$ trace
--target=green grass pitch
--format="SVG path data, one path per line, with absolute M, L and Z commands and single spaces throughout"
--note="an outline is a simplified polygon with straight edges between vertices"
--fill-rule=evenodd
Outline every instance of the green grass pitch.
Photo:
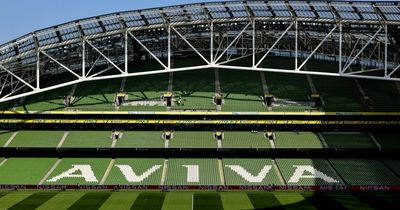
M 249 209 L 357 209 L 396 209 L 400 203 L 400 194 L 396 193 L 380 192 L 365 192 L 361 193 L 339 192 L 313 192 L 291 191 L 266 192 L 252 191 L 230 191 L 224 192 L 204 191 L 173 191 L 169 192 L 147 191 L 122 191 L 118 192 L 102 191 L 0 191 L 0 209 L 25 210 L 36 209 L 40 210 L 61 209 L 99 209 L 103 210 L 126 209 L 177 210 L 181 210 L 194 209 L 199 210 L 224 209 L 228 210 Z

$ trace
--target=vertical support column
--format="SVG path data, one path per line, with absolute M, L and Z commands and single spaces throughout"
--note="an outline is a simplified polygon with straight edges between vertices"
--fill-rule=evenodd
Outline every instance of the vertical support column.
M 211 21 L 210 28 L 210 63 L 213 64 L 214 64 L 214 32 L 213 21 Z
M 252 67 L 255 68 L 256 60 L 255 53 L 256 55 L 255 42 L 255 31 L 256 33 L 255 26 L 255 21 L 253 17 L 252 22 L 252 30 L 253 28 L 252 33 Z
M 125 44 L 124 49 L 124 53 L 125 59 L 124 57 L 125 65 L 125 74 L 129 73 L 128 72 L 128 34 L 126 30 L 124 33 L 124 39 L 125 43 L 123 44 Z
M 339 22 L 339 74 L 342 74 L 342 66 L 343 68 L 342 63 L 342 24 L 343 23 Z
M 385 26 L 385 52 L 384 57 L 385 55 L 384 60 L 384 71 L 385 75 L 384 75 L 386 79 L 388 76 L 387 68 L 388 66 L 387 62 L 388 52 L 387 46 L 388 44 L 388 32 L 387 23 Z
M 37 55 L 36 70 L 36 89 L 39 90 L 40 88 L 40 52 L 37 48 L 36 57 Z
M 298 66 L 298 22 L 296 18 L 295 23 L 295 70 L 298 71 L 299 71 Z
M 171 27 L 169 23 L 168 26 L 168 30 L 167 28 L 168 32 L 168 53 L 167 58 L 168 56 L 167 60 L 168 58 L 168 69 L 171 69 Z
M 85 78 L 86 78 L 86 60 L 85 62 L 86 58 L 86 43 L 84 39 L 82 42 L 82 77 Z

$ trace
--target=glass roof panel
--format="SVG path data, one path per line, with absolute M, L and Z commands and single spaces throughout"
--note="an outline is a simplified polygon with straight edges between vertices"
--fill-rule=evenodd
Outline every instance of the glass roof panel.
M 266 2 L 254 1 L 250 1 L 247 3 L 250 8 L 250 9 L 255 10 L 269 10 L 269 9 L 265 3 Z
M 295 12 L 297 16 L 297 17 L 312 18 L 316 17 L 317 16 L 313 13 L 315 12 L 309 11 L 298 11 L 296 10 Z
M 246 10 L 245 6 L 241 3 L 240 4 L 236 3 L 229 3 L 229 1 L 227 4 L 228 8 L 232 11 L 244 11 Z
M 387 20 L 394 21 L 400 21 L 400 15 L 398 14 L 384 14 L 384 15 Z
M 276 15 L 276 16 L 281 17 L 290 17 L 293 15 L 288 11 L 274 11 Z
M 269 2 L 269 6 L 273 9 L 271 10 L 288 10 L 287 6 L 286 6 L 285 2 L 284 2 L 272 1 L 274 2 Z
M 324 11 L 330 11 L 330 6 L 325 2 L 311 2 L 310 5 L 314 7 L 315 10 Z
M 373 13 L 361 13 L 361 16 L 366 20 L 380 20 L 380 18 L 377 14 Z
M 232 14 L 234 17 L 248 17 L 249 16 L 247 12 L 245 11 L 233 11 Z
M 354 10 L 354 9 L 349 3 L 341 2 L 342 3 L 333 4 L 335 9 L 338 11 L 342 11 L 343 12 L 347 11 L 348 12 L 353 12 Z
M 311 10 L 311 8 L 308 4 L 307 2 L 301 1 L 290 1 L 290 3 L 291 7 L 295 10 Z
M 62 38 L 62 40 L 68 40 L 76 38 L 80 36 L 81 35 L 79 31 L 78 32 L 78 28 L 75 23 L 72 23 L 64 25 L 58 27 L 58 30 Z
M 360 18 L 358 14 L 357 13 L 349 12 L 338 12 L 340 16 L 342 19 L 355 20 L 359 20 Z
M 384 13 L 400 13 L 400 11 L 398 7 L 392 6 L 378 6 L 379 9 Z
M 226 11 L 226 10 L 225 6 L 223 6 L 219 4 L 210 4 L 212 5 L 207 5 L 207 9 L 211 12 L 213 12 Z
M 229 18 L 232 16 L 227 12 L 210 12 L 210 14 L 212 17 L 213 18 L 219 19 L 220 18 Z
M 359 4 L 355 5 L 355 6 L 358 11 L 363 12 L 374 13 L 375 11 L 372 5 L 368 4 Z
M 333 14 L 331 12 L 325 11 L 319 11 L 317 12 L 320 18 L 326 19 L 330 19 L 334 18 Z
M 269 11 L 260 10 L 256 10 L 254 12 L 253 10 L 253 14 L 256 16 L 261 17 L 272 17 L 272 13 Z

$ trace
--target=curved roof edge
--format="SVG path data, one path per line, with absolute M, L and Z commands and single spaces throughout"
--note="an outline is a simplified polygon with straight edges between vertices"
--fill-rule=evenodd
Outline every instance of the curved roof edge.
M 111 34 L 126 30 L 139 29 L 155 27 L 161 27 L 166 24 L 197 24 L 212 21 L 241 21 L 251 19 L 284 21 L 296 19 L 302 21 L 336 22 L 340 21 L 358 24 L 400 24 L 400 7 L 399 2 L 391 1 L 313 1 L 309 2 L 303 1 L 280 1 L 276 0 L 268 1 L 258 1 L 260 0 L 248 1 L 242 1 L 206 2 L 163 7 L 119 12 L 75 20 L 46 28 L 35 31 L 8 42 L 4 44 L 0 45 L 0 61 L 21 53 L 23 53 L 39 47 L 50 46 L 54 44 L 71 41 L 73 39 L 93 36 L 97 34 Z

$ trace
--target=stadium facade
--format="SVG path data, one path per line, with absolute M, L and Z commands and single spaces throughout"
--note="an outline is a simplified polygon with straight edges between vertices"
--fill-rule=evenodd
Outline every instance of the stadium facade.
M 323 209 L 398 208 L 398 195 L 390 192 L 400 190 L 400 131 L 400 88 L 399 65 L 400 6 L 398 2 L 332 1 L 260 1 L 256 0 L 204 3 L 122 12 L 73 21 L 34 32 L 0 46 L 0 208 L 33 209 L 88 208 L 125 209 L 264 209 L 281 205 L 297 208 Z M 30 191 L 17 192 L 9 189 Z M 71 189 L 75 191 L 58 192 Z

